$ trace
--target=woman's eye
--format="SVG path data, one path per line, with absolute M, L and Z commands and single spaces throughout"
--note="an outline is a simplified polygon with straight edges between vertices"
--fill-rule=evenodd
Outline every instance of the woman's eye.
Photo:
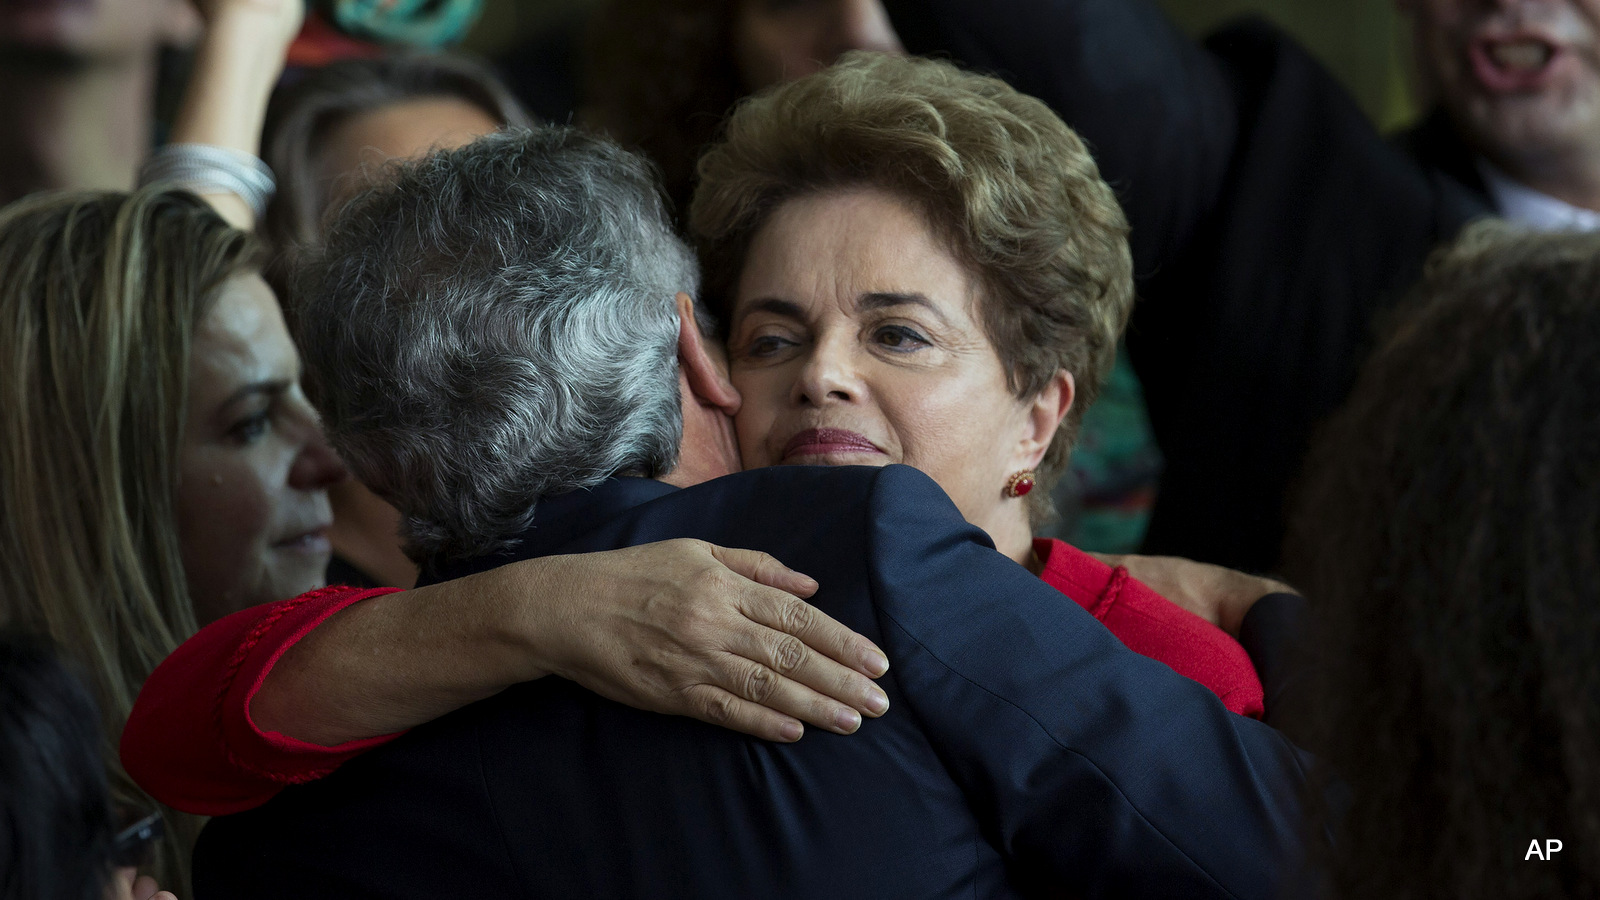
M 877 342 L 881 345 L 892 350 L 901 351 L 911 351 L 929 345 L 929 341 L 915 330 L 905 326 L 894 325 L 879 328 L 874 335 Z
M 229 431 L 230 437 L 242 444 L 252 443 L 265 435 L 270 425 L 270 411 L 263 412 L 242 420 L 233 425 Z
M 763 335 L 753 338 L 749 343 L 747 349 L 747 355 L 754 358 L 768 358 L 776 355 L 785 349 L 795 345 L 794 341 L 775 335 Z

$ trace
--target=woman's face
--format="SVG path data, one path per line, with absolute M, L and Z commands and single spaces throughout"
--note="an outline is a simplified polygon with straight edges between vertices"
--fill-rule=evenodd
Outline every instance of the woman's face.
M 845 51 L 866 50 L 899 54 L 905 52 L 881 0 L 740 0 L 734 31 L 735 59 L 747 89 L 752 91 L 814 73 L 836 61 Z
M 482 136 L 497 131 L 501 124 L 477 105 L 453 97 L 440 96 L 419 98 L 390 104 L 353 115 L 330 129 L 322 141 L 318 154 L 320 180 L 326 185 L 329 206 L 338 204 L 367 184 L 366 175 L 380 173 L 384 164 L 391 160 L 417 158 L 436 150 L 456 149 Z
M 873 188 L 812 194 L 785 202 L 754 236 L 737 286 L 729 340 L 730 374 L 744 401 L 735 419 L 743 464 L 748 468 L 780 464 L 870 465 L 909 464 L 934 477 L 971 522 L 985 528 L 1001 544 L 1003 534 L 1027 536 L 1024 502 L 1002 494 L 1009 475 L 1038 464 L 1071 400 L 1071 379 L 1064 375 L 1038 398 L 1020 400 L 1008 389 L 1005 369 L 981 323 L 978 282 L 929 229 L 917 208 L 893 195 Z
M 252 605 L 290 597 L 322 585 L 331 550 L 327 532 L 332 520 L 325 488 L 343 478 L 346 472 L 320 433 L 316 415 L 299 386 L 299 360 L 273 293 L 260 277 L 252 274 L 231 279 L 198 327 L 193 342 L 187 418 L 181 449 L 177 503 L 179 534 L 189 589 L 201 624 Z

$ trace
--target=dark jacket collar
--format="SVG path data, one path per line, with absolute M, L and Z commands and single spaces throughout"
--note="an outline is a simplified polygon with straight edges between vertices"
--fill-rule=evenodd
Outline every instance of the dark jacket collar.
M 537 503 L 533 524 L 519 536 L 512 548 L 489 555 L 427 567 L 419 581 L 418 586 L 446 581 L 491 569 L 512 562 L 549 555 L 572 540 L 635 507 L 675 491 L 675 487 L 652 479 L 619 476 L 610 478 L 596 486 L 542 499 Z
M 1394 135 L 1393 142 L 1414 160 L 1426 169 L 1444 176 L 1463 188 L 1476 200 L 1486 206 L 1491 205 L 1487 187 L 1476 165 L 1476 155 L 1459 136 L 1447 114 L 1443 109 L 1435 109 L 1410 128 Z

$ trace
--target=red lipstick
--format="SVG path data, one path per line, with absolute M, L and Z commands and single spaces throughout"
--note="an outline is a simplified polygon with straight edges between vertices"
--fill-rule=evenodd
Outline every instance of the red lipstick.
M 882 454 L 882 450 L 861 434 L 847 430 L 831 428 L 816 428 L 802 431 L 793 436 L 785 446 L 782 455 L 784 461 L 803 457 L 858 454 Z

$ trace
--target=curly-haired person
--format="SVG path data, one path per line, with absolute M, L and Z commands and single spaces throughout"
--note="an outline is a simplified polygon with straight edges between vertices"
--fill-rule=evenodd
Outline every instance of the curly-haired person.
M 1600 489 L 1600 236 L 1541 236 L 1482 225 L 1433 260 L 1415 298 L 1370 360 L 1348 404 L 1325 431 L 1315 454 L 1291 549 L 1296 581 L 1315 601 L 1317 664 L 1304 732 L 1349 796 L 1330 820 L 1337 854 L 1326 862 L 1335 897 L 1485 898 L 1594 897 L 1600 887 L 1600 678 Z

